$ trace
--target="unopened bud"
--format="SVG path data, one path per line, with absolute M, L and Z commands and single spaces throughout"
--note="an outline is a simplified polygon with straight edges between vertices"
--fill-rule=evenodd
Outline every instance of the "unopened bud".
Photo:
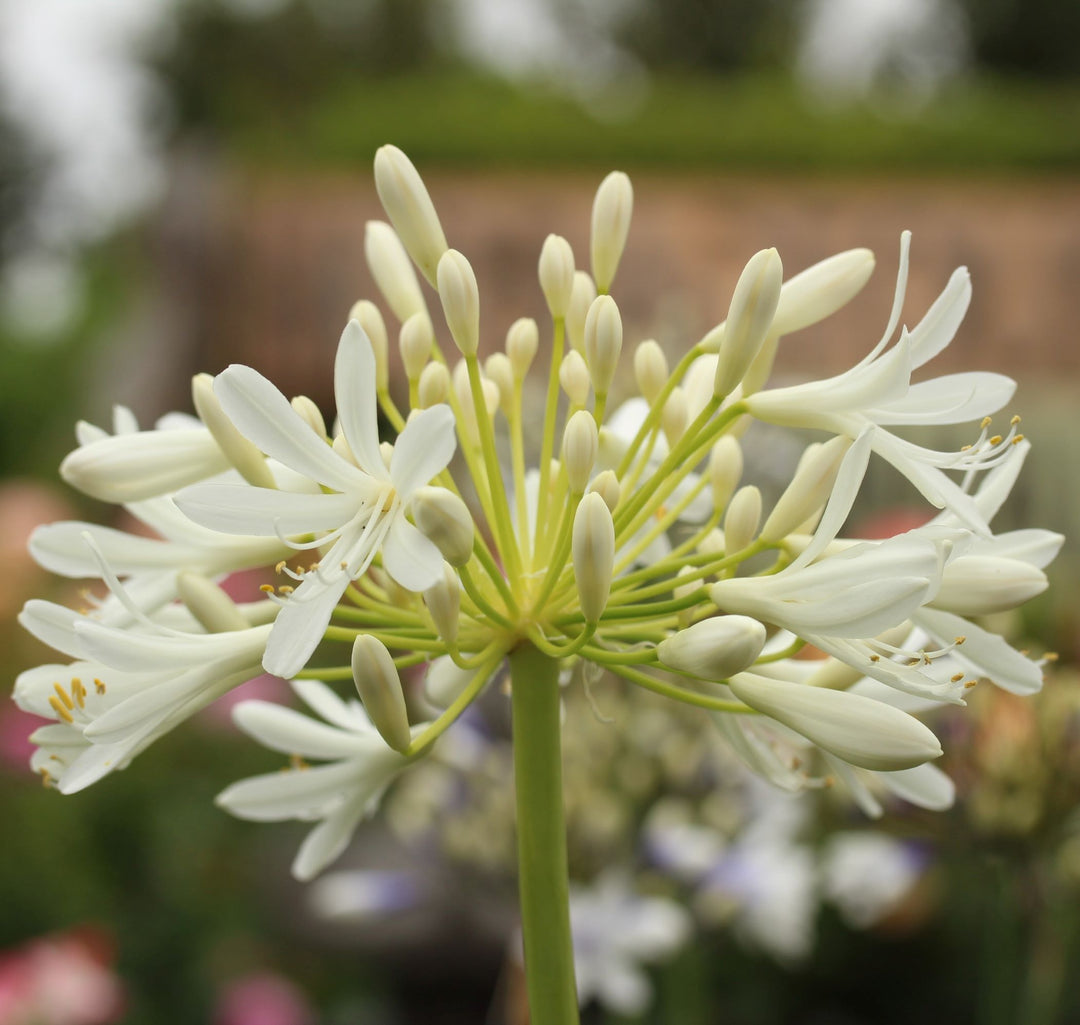
M 197 414 L 228 460 L 249 483 L 257 487 L 276 488 L 276 483 L 261 451 L 239 431 L 225 413 L 213 389 L 214 378 L 210 374 L 200 373 L 192 378 L 192 391 L 193 401 Z
M 578 410 L 569 418 L 564 429 L 562 454 L 563 464 L 566 470 L 568 483 L 572 494 L 581 494 L 585 491 L 596 459 L 598 444 L 598 433 L 593 415 L 585 410 Z
M 321 412 L 312 399 L 304 395 L 292 397 L 290 404 L 293 409 L 311 428 L 317 435 L 323 438 L 327 438 L 327 431 L 324 419 Z
M 566 331 L 571 348 L 584 356 L 585 352 L 585 325 L 589 309 L 597 296 L 597 290 L 590 275 L 586 272 L 579 270 L 575 272 L 569 305 L 566 314 Z
M 679 631 L 659 644 L 656 654 L 663 665 L 704 680 L 719 682 L 745 670 L 754 663 L 764 646 L 767 636 L 765 627 L 755 619 L 739 615 L 722 615 L 708 618 Z
M 479 341 L 479 297 L 476 279 L 468 260 L 459 252 L 451 249 L 445 252 L 439 262 L 437 273 L 438 289 L 446 321 L 452 336 L 460 351 L 466 356 L 476 354 Z
M 449 565 L 444 563 L 442 575 L 435 585 L 423 592 L 423 599 L 440 637 L 449 645 L 455 644 L 457 639 L 461 599 L 461 584 L 457 575 Z
M 621 317 L 615 301 L 609 295 L 599 295 L 589 308 L 585 328 L 585 347 L 586 361 L 594 390 L 597 395 L 606 395 L 614 378 L 622 345 L 623 331 Z
M 385 144 L 376 153 L 374 164 L 376 190 L 381 202 L 401 241 L 414 262 L 430 283 L 435 287 L 438 263 L 448 246 L 434 206 L 418 172 L 406 155 L 399 148 Z
M 566 238 L 550 233 L 545 239 L 541 252 L 538 269 L 541 288 L 553 319 L 564 318 L 570 302 L 575 272 L 573 251 Z
M 734 492 L 743 473 L 743 459 L 741 447 L 737 439 L 729 435 L 725 435 L 718 440 L 711 449 L 708 468 L 709 478 L 712 490 L 714 509 L 724 509 Z
M 625 246 L 630 224 L 633 204 L 633 193 L 630 180 L 624 172 L 614 171 L 609 174 L 600 185 L 594 201 L 591 226 L 591 263 L 598 290 L 605 293 L 609 291 Z
M 178 596 L 195 619 L 210 633 L 229 632 L 247 629 L 250 625 L 233 601 L 220 586 L 206 576 L 188 571 L 181 571 L 176 578 Z
M 417 313 L 406 320 L 399 333 L 399 348 L 406 375 L 409 381 L 417 381 L 429 361 L 434 343 L 434 333 L 432 325 L 427 313 Z
M 783 284 L 772 327 L 773 334 L 781 335 L 791 333 L 826 319 L 853 299 L 865 285 L 874 270 L 875 258 L 870 249 L 858 248 L 839 253 L 809 267 Z
M 418 401 L 421 408 L 427 408 L 448 401 L 451 387 L 449 371 L 443 363 L 431 362 L 424 367 L 419 379 L 418 390 Z
M 535 320 L 531 318 L 519 318 L 511 326 L 507 334 L 505 348 L 516 378 L 520 380 L 525 378 L 537 351 L 538 345 L 538 328 Z
M 572 559 L 578 591 L 580 607 L 587 623 L 594 624 L 598 622 L 606 607 L 612 581 L 615 550 L 615 535 L 611 512 L 600 495 L 594 492 L 585 495 L 579 504 L 574 519 L 572 538 Z
M 509 403 L 514 393 L 514 377 L 512 365 L 506 354 L 502 352 L 495 352 L 485 361 L 484 370 L 486 375 L 498 388 L 501 402 Z
M 664 405 L 661 415 L 661 422 L 664 433 L 669 445 L 673 446 L 679 439 L 685 431 L 688 423 L 688 410 L 685 393 L 681 387 L 676 386 L 669 395 Z
M 390 225 L 381 221 L 370 221 L 366 224 L 364 245 L 366 261 L 376 285 L 397 319 L 402 323 L 416 313 L 427 313 L 427 307 L 413 266 L 398 235 Z
M 351 663 L 354 683 L 369 719 L 389 746 L 399 752 L 407 751 L 411 739 L 407 712 L 401 681 L 391 655 L 382 643 L 370 635 L 360 633 L 354 641 Z
M 694 567 L 687 565 L 682 565 L 676 575 L 676 582 L 672 587 L 672 599 L 678 601 L 688 597 L 701 587 L 701 580 L 699 576 L 691 580 L 687 578 L 695 572 Z M 676 613 L 679 629 L 686 629 L 691 625 L 694 610 L 690 608 L 683 608 Z M 684 579 L 684 583 L 677 583 L 680 578 Z
M 746 265 L 735 288 L 719 350 L 719 356 L 714 384 L 714 394 L 721 397 L 729 394 L 742 379 L 768 334 L 778 302 L 783 272 L 781 260 L 774 248 L 756 253 Z
M 417 490 L 411 502 L 412 511 L 417 527 L 438 547 L 445 560 L 454 566 L 459 567 L 467 563 L 472 554 L 474 526 L 472 517 L 467 506 L 461 498 L 443 487 L 425 486 Z
M 465 689 L 475 674 L 475 670 L 461 668 L 447 655 L 435 659 L 430 665 L 424 683 L 424 695 L 428 702 L 438 708 L 448 708 Z
M 726 555 L 734 554 L 750 545 L 757 533 L 762 511 L 762 499 L 760 491 L 756 486 L 748 485 L 739 489 L 733 496 L 726 510 L 723 528 L 726 544 Z
M 1022 560 L 998 556 L 969 555 L 956 558 L 946 564 L 942 577 L 942 585 L 929 605 L 963 616 L 979 616 L 1015 608 L 1044 591 L 1048 585 L 1047 577 L 1041 569 Z
M 608 469 L 598 474 L 591 483 L 588 491 L 598 493 L 613 514 L 618 504 L 621 494 L 621 487 L 614 470 Z
M 649 404 L 653 404 L 667 382 L 669 374 L 668 364 L 662 349 L 656 341 L 651 339 L 639 343 L 634 354 L 634 371 L 639 390 Z
M 779 541 L 794 531 L 809 518 L 823 509 L 828 500 L 844 457 L 851 445 L 851 440 L 845 436 L 836 436 L 825 443 L 809 446 L 800 461 L 790 483 L 777 502 L 761 530 L 761 540 L 769 542 Z
M 850 692 L 813 687 L 743 673 L 730 680 L 728 685 L 738 699 L 805 737 L 822 749 L 851 764 L 876 771 L 890 772 L 914 767 L 939 756 L 943 752 L 934 734 L 918 720 L 893 706 Z
M 560 383 L 573 408 L 584 408 L 588 400 L 590 385 L 589 372 L 584 359 L 576 350 L 571 350 L 564 358 L 559 369 L 559 375 Z
M 388 390 L 389 375 L 388 354 L 388 336 L 384 320 L 380 311 L 373 303 L 367 300 L 361 300 L 354 304 L 349 313 L 349 320 L 357 320 L 367 336 L 372 348 L 375 361 L 376 391 L 381 394 Z

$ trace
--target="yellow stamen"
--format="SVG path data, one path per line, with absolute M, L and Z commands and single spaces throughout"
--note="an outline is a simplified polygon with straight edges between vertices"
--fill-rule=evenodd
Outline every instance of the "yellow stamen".
M 51 696 L 49 699 L 49 703 L 52 708 L 57 713 L 58 717 L 69 724 L 73 724 L 73 718 L 64 703 L 57 697 Z

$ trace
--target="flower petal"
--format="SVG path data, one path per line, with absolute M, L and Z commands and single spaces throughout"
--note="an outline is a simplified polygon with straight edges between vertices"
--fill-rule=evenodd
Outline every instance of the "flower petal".
M 276 619 L 268 641 L 263 659 L 263 665 L 267 672 L 288 680 L 302 669 L 322 639 L 334 609 L 349 582 L 348 575 L 335 569 L 329 570 L 336 575 L 328 581 L 310 573 L 286 602 Z
M 396 441 L 390 467 L 390 476 L 399 495 L 405 500 L 418 488 L 425 485 L 447 466 L 456 448 L 455 422 L 452 410 L 444 403 L 423 410 L 411 418 Z
M 238 703 L 232 710 L 233 721 L 244 732 L 264 746 L 288 755 L 296 754 L 306 758 L 329 760 L 358 757 L 367 749 L 373 752 L 386 747 L 375 738 L 365 747 L 364 738 L 315 720 L 294 710 L 272 702 L 249 700 Z
M 387 471 L 380 450 L 377 420 L 376 373 L 375 359 L 370 340 L 358 321 L 350 319 L 341 336 L 335 362 L 335 396 L 341 429 L 360 468 L 368 474 L 381 480 L 387 479 Z
M 359 504 L 356 494 L 299 494 L 244 485 L 206 484 L 187 488 L 177 494 L 175 501 L 182 512 L 203 527 L 226 534 L 285 537 L 336 529 L 349 521 L 357 512 Z
M 398 584 L 410 591 L 421 592 L 435 585 L 442 576 L 443 558 L 437 547 L 415 527 L 399 514 L 394 519 L 383 545 L 382 554 L 384 568 Z

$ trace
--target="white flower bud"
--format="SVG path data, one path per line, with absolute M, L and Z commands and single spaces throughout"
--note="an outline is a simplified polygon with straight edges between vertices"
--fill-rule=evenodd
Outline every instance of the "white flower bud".
M 255 445 L 240 433 L 225 413 L 213 390 L 214 379 L 211 375 L 203 373 L 194 375 L 192 382 L 193 401 L 197 414 L 228 460 L 249 483 L 257 487 L 276 488 L 276 483 L 263 455 Z
M 459 252 L 451 249 L 445 252 L 439 262 L 437 273 L 438 289 L 446 321 L 452 336 L 460 351 L 466 356 L 476 354 L 479 341 L 479 297 L 476 279 L 468 260 Z
M 236 605 L 220 586 L 202 574 L 182 570 L 176 577 L 178 595 L 194 618 L 210 633 L 228 632 L 248 629 L 251 625 L 243 616 Z
M 501 402 L 509 402 L 514 393 L 514 377 L 512 365 L 506 354 L 502 352 L 495 352 L 485 360 L 484 370 L 487 377 L 493 384 L 497 386 Z
M 565 356 L 560 366 L 559 373 L 560 384 L 570 400 L 571 406 L 577 408 L 584 408 L 588 400 L 590 385 L 589 372 L 584 359 L 576 350 L 571 350 Z
M 401 241 L 414 262 L 430 283 L 435 286 L 438 263 L 448 246 L 434 206 L 418 172 L 406 155 L 399 148 L 385 144 L 376 153 L 374 164 L 376 190 L 381 202 Z
M 739 489 L 733 496 L 726 510 L 723 527 L 726 544 L 725 552 L 729 555 L 739 551 L 749 546 L 757 534 L 762 508 L 762 500 L 760 491 L 756 486 L 748 485 Z
M 963 616 L 979 616 L 1015 608 L 1044 591 L 1048 585 L 1045 573 L 1039 568 L 1021 560 L 997 556 L 969 555 L 955 558 L 946 565 L 940 588 L 929 605 Z
M 712 491 L 714 507 L 719 510 L 725 508 L 741 478 L 743 471 L 743 457 L 739 441 L 730 435 L 724 435 L 713 446 L 710 453 L 708 472 Z
M 639 343 L 634 354 L 634 371 L 639 390 L 648 403 L 652 405 L 667 382 L 669 371 L 667 361 L 661 348 L 656 341 L 651 339 Z
M 866 697 L 844 691 L 823 689 L 741 673 L 729 681 L 729 686 L 737 698 L 805 737 L 824 750 L 851 764 L 876 771 L 890 772 L 914 767 L 939 756 L 942 752 L 939 742 L 932 732 L 918 720 L 894 707 Z
M 780 258 L 775 248 L 756 253 L 746 265 L 735 288 L 719 350 L 719 356 L 714 384 L 714 395 L 724 396 L 730 393 L 741 380 L 764 342 L 774 316 L 782 282 L 783 270 Z
M 609 295 L 599 295 L 589 308 L 585 326 L 585 344 L 586 362 L 596 395 L 606 395 L 614 378 L 622 345 L 623 331 L 621 317 L 615 301 Z
M 409 747 L 411 738 L 403 688 L 391 655 L 382 643 L 370 635 L 360 634 L 354 641 L 351 663 L 355 685 L 369 719 L 389 746 L 396 751 L 403 752 Z
M 615 535 L 611 512 L 600 495 L 594 492 L 585 495 L 579 504 L 574 519 L 572 538 L 572 559 L 582 613 L 589 624 L 598 622 L 606 607 L 612 580 L 615 550 Z
M 597 290 L 590 275 L 583 271 L 575 271 L 570 299 L 566 314 L 566 330 L 571 349 L 585 355 L 585 325 L 589 309 L 597 296 Z
M 444 563 L 442 576 L 435 585 L 423 592 L 423 599 L 440 637 L 450 646 L 456 643 L 458 631 L 461 599 L 461 584 L 457 575 L 449 564 Z
M 773 334 L 782 335 L 797 331 L 826 319 L 853 299 L 865 285 L 874 270 L 875 258 L 870 249 L 858 248 L 839 253 L 809 267 L 783 284 L 772 327 Z
M 358 321 L 370 343 L 374 354 L 376 371 L 376 393 L 384 393 L 388 390 L 389 376 L 388 351 L 388 336 L 384 320 L 380 311 L 373 303 L 367 300 L 359 300 L 350 310 L 349 319 Z M 419 312 L 427 312 L 422 308 Z M 403 316 L 402 321 L 408 318 Z
M 613 171 L 609 174 L 600 185 L 594 201 L 591 226 L 591 259 L 593 275 L 600 293 L 609 291 L 625 246 L 631 219 L 633 203 L 633 192 L 630 180 L 624 172 Z
M 398 235 L 390 225 L 381 221 L 368 221 L 365 230 L 364 249 L 367 264 L 377 287 L 390 308 L 399 321 L 403 322 L 416 313 L 427 313 L 427 307 L 413 266 Z
M 621 487 L 614 470 L 608 469 L 598 474 L 591 483 L 589 490 L 600 495 L 611 512 L 614 513 L 621 495 Z
M 697 577 L 680 584 L 676 582 L 672 588 L 672 598 L 677 601 L 686 598 L 701 587 L 701 577 Z M 679 629 L 685 629 L 692 624 L 693 608 L 681 609 L 676 613 Z M 676 575 L 676 581 L 680 578 L 688 578 L 694 571 L 694 567 L 687 565 L 682 565 Z
M 515 376 L 519 381 L 525 378 L 537 351 L 539 334 L 536 321 L 531 318 L 520 318 L 513 323 L 508 331 L 505 346 Z
M 669 446 L 674 446 L 685 431 L 688 424 L 688 409 L 685 393 L 681 387 L 677 386 L 670 393 L 661 413 L 661 424 Z
M 586 489 L 596 458 L 598 446 L 598 431 L 592 414 L 584 410 L 579 410 L 570 417 L 565 426 L 563 437 L 562 457 L 571 493 L 582 494 Z
M 573 286 L 575 269 L 573 251 L 566 239 L 554 234 L 549 234 L 543 243 L 538 268 L 540 284 L 553 320 L 565 317 L 570 301 Z
M 737 615 L 722 615 L 708 618 L 679 631 L 659 644 L 656 654 L 663 665 L 708 681 L 721 681 L 745 670 L 754 663 L 764 646 L 767 636 L 765 627 L 753 618 Z
M 434 330 L 427 313 L 417 313 L 406 320 L 402 326 L 399 335 L 399 346 L 402 361 L 408 381 L 417 381 L 429 361 L 434 343 Z
M 727 542 L 722 530 L 718 528 L 714 528 L 706 534 L 697 547 L 699 554 L 714 556 L 720 556 L 727 551 Z
M 851 445 L 851 440 L 845 436 L 837 436 L 823 444 L 809 445 L 800 460 L 791 482 L 777 502 L 762 528 L 760 535 L 762 540 L 772 542 L 781 540 L 822 509 L 827 502 L 844 457 Z
M 340 433 L 333 438 L 332 445 L 333 451 L 340 457 L 354 466 L 358 466 L 355 456 L 344 434 Z M 384 455 L 384 462 L 388 463 Z
M 427 486 L 417 489 L 411 503 L 412 512 L 417 526 L 439 549 L 445 560 L 455 567 L 465 566 L 472 554 L 474 526 L 472 516 L 464 501 L 454 493 L 442 487 Z
M 438 404 L 448 402 L 451 384 L 449 371 L 443 363 L 431 362 L 426 365 L 420 375 L 418 387 L 418 399 L 420 407 L 425 409 Z
M 323 438 L 327 438 L 327 431 L 324 419 L 321 412 L 312 399 L 304 395 L 292 397 L 290 404 L 293 409 L 312 429 L 318 435 Z
M 818 667 L 805 681 L 805 685 L 815 687 L 839 690 L 846 690 L 864 678 L 865 674 L 861 669 L 850 666 L 832 656 L 816 663 Z
M 448 656 L 443 656 L 436 659 L 431 663 L 424 681 L 424 695 L 428 702 L 438 708 L 448 708 L 472 680 L 475 670 L 462 669 Z

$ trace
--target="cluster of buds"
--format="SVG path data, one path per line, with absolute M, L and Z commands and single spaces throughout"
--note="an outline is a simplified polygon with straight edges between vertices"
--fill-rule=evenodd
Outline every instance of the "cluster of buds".
M 254 369 L 238 365 L 192 382 L 196 418 L 172 413 L 147 431 L 118 409 L 112 434 L 84 423 L 60 473 L 85 494 L 122 505 L 157 536 L 151 538 L 78 522 L 41 527 L 30 542 L 36 560 L 59 575 L 102 578 L 109 592 L 82 611 L 31 600 L 22 613 L 23 626 L 73 661 L 34 668 L 18 677 L 15 696 L 21 707 L 53 721 L 34 733 L 33 767 L 62 792 L 72 794 L 128 763 L 154 740 L 233 687 L 264 670 L 287 679 L 318 719 L 281 705 L 241 702 L 235 717 L 246 733 L 305 768 L 239 781 L 220 796 L 221 805 L 244 818 L 316 820 L 293 869 L 309 878 L 335 858 L 393 778 L 432 747 L 523 644 L 564 664 L 586 687 L 594 668 L 708 712 L 740 758 L 774 783 L 793 790 L 840 778 L 872 812 L 882 787 L 927 808 L 947 805 L 952 785 L 932 763 L 942 749 L 916 713 L 940 703 L 962 703 L 965 689 L 983 677 L 1021 695 L 1041 686 L 1041 664 L 971 619 L 1019 604 L 1041 591 L 1061 537 L 1039 529 L 994 534 L 989 522 L 1009 493 L 1029 447 L 1013 424 L 1005 436 L 993 435 L 988 418 L 1011 399 L 1014 382 L 991 373 L 961 373 L 912 383 L 912 373 L 950 344 L 971 298 L 967 271 L 959 268 L 916 327 L 900 329 L 909 243 L 903 239 L 895 301 L 880 342 L 855 366 L 833 377 L 771 390 L 767 385 L 781 339 L 829 316 L 859 292 L 875 266 L 869 250 L 844 251 L 787 279 L 774 248 L 753 255 L 735 285 L 727 318 L 684 352 L 672 369 L 656 341 L 642 340 L 631 356 L 639 395 L 609 410 L 623 356 L 623 323 L 612 291 L 634 205 L 630 180 L 616 171 L 602 182 L 593 207 L 590 272 L 579 268 L 569 242 L 553 234 L 542 244 L 538 276 L 551 324 L 521 318 L 509 326 L 503 347 L 481 360 L 480 298 L 469 260 L 449 246 L 428 191 L 407 156 L 388 145 L 375 155 L 375 184 L 390 222 L 368 224 L 365 251 L 375 284 L 396 324 L 409 408 L 392 396 L 388 325 L 378 305 L 365 299 L 352 307 L 335 357 L 335 425 L 305 396 L 289 399 Z M 895 466 L 936 511 L 925 526 L 882 542 L 840 536 L 872 455 Z M 829 434 L 806 448 L 789 484 L 771 510 L 745 476 L 740 438 L 754 420 Z M 891 426 L 984 421 L 979 436 L 958 452 L 932 450 L 894 434 Z M 239 604 L 220 587 L 230 573 L 272 565 L 282 582 Z M 523 385 L 538 355 L 547 365 L 547 390 L 540 422 L 526 422 Z M 427 721 L 414 722 L 399 673 L 423 665 Z M 442 345 L 424 281 L 434 289 L 451 346 Z M 339 680 L 354 686 L 360 700 L 341 696 Z M 396 439 L 380 440 L 379 411 Z

